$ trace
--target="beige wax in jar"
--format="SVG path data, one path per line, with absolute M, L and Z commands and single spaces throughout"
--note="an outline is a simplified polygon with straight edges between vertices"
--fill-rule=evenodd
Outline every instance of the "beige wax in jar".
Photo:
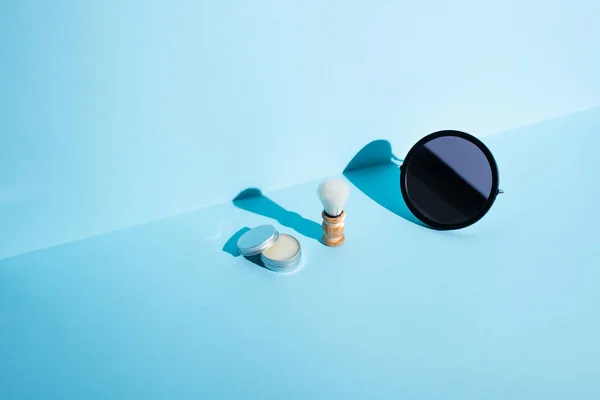
M 298 241 L 293 237 L 289 235 L 285 234 L 280 234 L 278 240 L 274 245 L 267 249 L 262 252 L 263 255 L 269 259 L 276 261 L 284 261 L 289 259 L 295 256 L 300 250 L 300 245 Z

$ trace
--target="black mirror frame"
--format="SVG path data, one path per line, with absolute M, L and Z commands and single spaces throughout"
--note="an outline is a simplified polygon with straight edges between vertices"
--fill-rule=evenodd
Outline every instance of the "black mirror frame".
M 491 152 L 480 140 L 473 136 L 464 132 L 455 130 L 444 130 L 432 133 L 419 140 L 408 152 L 400 167 L 401 172 L 400 177 L 400 186 L 403 198 L 408 208 L 414 216 L 429 227 L 438 230 L 455 230 L 464 228 L 474 224 L 484 217 L 491 208 L 498 195 L 504 192 L 499 189 L 499 173 L 497 164 Z M 458 137 L 466 140 L 476 145 L 484 154 L 490 164 L 492 175 L 492 185 L 490 195 L 479 213 L 469 220 L 455 224 L 441 224 L 428 218 L 416 208 L 410 199 L 406 185 L 406 176 L 408 167 L 413 157 L 417 150 L 427 143 L 437 138 L 446 136 Z

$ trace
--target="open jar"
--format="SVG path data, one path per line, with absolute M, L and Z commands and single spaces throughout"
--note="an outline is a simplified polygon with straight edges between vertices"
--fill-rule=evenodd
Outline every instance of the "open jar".
M 273 271 L 281 272 L 289 270 L 295 267 L 300 263 L 302 256 L 301 247 L 299 241 L 291 235 L 285 234 L 280 234 L 274 226 L 270 225 L 261 225 L 250 230 L 242 235 L 237 242 L 238 249 L 241 254 L 246 257 L 252 257 L 260 254 L 260 258 L 264 266 Z

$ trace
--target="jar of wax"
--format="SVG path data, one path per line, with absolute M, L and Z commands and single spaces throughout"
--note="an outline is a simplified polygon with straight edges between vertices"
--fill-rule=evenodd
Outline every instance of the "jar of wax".
M 292 268 L 298 265 L 301 260 L 301 247 L 299 241 L 292 236 L 285 234 L 280 234 L 272 225 L 263 225 L 250 230 L 243 234 L 239 239 L 237 244 L 240 253 L 246 257 L 251 257 L 260 254 L 261 260 L 266 268 L 275 271 L 284 271 Z

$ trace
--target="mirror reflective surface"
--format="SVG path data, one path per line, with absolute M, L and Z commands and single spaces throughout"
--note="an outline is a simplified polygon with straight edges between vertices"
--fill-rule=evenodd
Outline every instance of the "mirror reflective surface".
M 486 212 L 485 208 L 489 206 L 488 202 L 494 189 L 494 175 L 490 161 L 480 147 L 471 141 L 459 136 L 439 136 L 415 147 L 407 158 L 404 188 L 408 197 L 406 201 L 411 203 L 412 207 L 428 219 L 437 224 L 444 225 L 455 225 L 464 224 Z

